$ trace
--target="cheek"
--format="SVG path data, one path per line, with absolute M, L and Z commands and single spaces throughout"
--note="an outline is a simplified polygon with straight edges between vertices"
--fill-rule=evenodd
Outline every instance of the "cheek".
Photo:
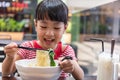
M 60 37 L 61 39 L 64 32 L 63 31 L 61 32 L 56 32 L 56 37 L 60 39 Z
M 40 37 L 38 38 L 43 37 L 44 33 L 43 31 L 37 30 L 36 29 L 37 32 L 37 36 Z

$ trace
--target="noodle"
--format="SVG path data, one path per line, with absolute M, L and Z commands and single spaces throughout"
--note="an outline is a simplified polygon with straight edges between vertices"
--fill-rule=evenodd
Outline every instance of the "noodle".
M 50 66 L 50 62 L 49 53 L 48 51 L 41 50 L 37 50 L 36 53 L 36 66 Z

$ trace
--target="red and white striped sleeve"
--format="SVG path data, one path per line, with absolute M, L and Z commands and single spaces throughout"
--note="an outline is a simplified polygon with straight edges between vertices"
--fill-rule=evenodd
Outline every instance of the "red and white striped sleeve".
M 76 58 L 75 53 L 73 49 L 70 45 L 67 45 L 67 46 L 63 52 L 63 54 L 62 52 L 63 56 L 70 56 L 74 59 L 72 60 L 76 60 Z
M 19 49 L 17 54 L 19 55 L 24 59 L 31 59 L 35 57 L 35 53 L 32 51 L 24 49 Z M 29 41 L 22 43 L 21 46 L 27 47 L 31 47 L 32 48 L 33 47 L 30 41 Z

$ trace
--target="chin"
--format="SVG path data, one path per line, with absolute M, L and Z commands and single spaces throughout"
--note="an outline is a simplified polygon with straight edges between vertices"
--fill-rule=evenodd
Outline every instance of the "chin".
M 46 48 L 48 49 L 52 48 L 53 50 L 55 47 L 51 45 L 47 45 Z

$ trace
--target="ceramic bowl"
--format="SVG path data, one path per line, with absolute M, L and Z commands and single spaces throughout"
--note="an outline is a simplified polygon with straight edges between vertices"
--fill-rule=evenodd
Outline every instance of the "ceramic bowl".
M 24 80 L 57 80 L 59 77 L 61 73 L 61 70 L 59 66 L 58 65 L 58 61 L 55 61 L 57 66 L 52 66 L 54 67 L 49 66 L 47 67 L 43 67 L 31 65 L 32 64 L 36 63 L 35 62 L 35 59 L 22 59 L 24 60 L 19 60 L 15 62 L 15 64 L 19 74 L 20 74 L 20 77 Z

